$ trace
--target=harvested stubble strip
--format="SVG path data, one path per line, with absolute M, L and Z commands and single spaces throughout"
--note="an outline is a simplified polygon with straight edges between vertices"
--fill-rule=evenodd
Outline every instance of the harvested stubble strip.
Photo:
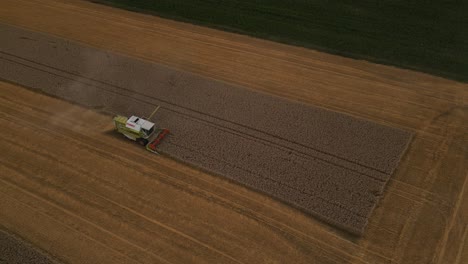
M 157 104 L 162 106 L 155 119 L 158 125 L 169 128 L 172 133 L 160 146 L 160 150 L 167 155 L 226 177 L 294 205 L 331 223 L 358 234 L 362 233 L 386 183 L 396 167 L 411 138 L 411 133 L 312 106 L 286 100 L 159 65 L 86 47 L 69 41 L 0 24 L 2 37 L 9 40 L 1 43 L 0 64 L 0 77 L 82 104 L 124 114 L 146 115 Z

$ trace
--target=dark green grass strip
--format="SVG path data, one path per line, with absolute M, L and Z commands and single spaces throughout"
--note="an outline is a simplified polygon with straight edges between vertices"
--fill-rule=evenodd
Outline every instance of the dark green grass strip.
M 413 69 L 461 81 L 468 82 L 468 1 L 449 0 L 445 1 L 438 0 L 430 1 L 421 0 L 409 1 L 398 0 L 388 1 L 365 0 L 361 1 L 347 0 L 329 1 L 323 0 L 154 0 L 93 0 L 97 2 L 134 11 L 154 14 L 159 16 L 207 26 L 290 44 L 319 50 L 335 54 Z

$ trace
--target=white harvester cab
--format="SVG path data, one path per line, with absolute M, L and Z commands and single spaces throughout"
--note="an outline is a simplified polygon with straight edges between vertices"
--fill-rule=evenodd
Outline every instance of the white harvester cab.
M 142 135 L 143 138 L 148 138 L 154 131 L 155 124 L 149 121 L 142 118 L 140 118 L 136 116 L 132 116 L 127 120 L 126 125 L 126 127 L 135 131 Z

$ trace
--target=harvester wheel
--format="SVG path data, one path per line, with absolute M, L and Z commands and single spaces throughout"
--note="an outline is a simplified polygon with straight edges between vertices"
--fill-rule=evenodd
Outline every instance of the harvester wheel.
M 148 140 L 143 138 L 139 138 L 138 140 L 137 138 L 137 141 L 140 145 L 145 146 L 148 144 Z

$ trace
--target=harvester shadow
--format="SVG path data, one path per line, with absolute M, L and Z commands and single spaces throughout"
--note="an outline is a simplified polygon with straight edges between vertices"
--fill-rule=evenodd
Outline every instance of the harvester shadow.
M 120 133 L 115 129 L 109 129 L 105 131 L 102 134 L 106 136 L 120 141 L 125 144 L 134 145 L 136 145 L 138 148 L 139 145 L 134 142 L 135 141 L 130 140 Z
M 109 136 L 113 138 L 119 139 L 123 139 L 125 138 L 121 136 L 123 135 L 119 133 L 114 129 L 109 129 L 103 132 L 103 134 L 107 136 Z

